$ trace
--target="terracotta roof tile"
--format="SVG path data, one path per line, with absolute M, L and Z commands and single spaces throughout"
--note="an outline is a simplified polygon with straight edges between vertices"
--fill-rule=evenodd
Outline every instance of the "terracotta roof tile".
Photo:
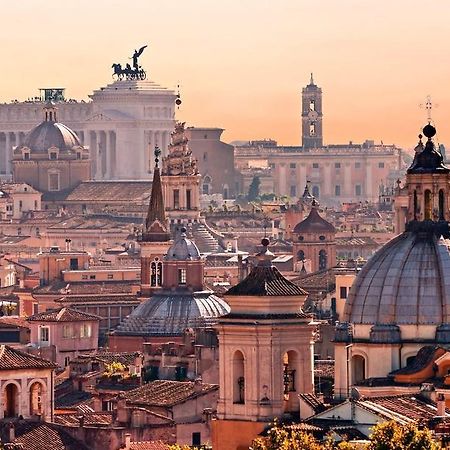
M 272 296 L 306 296 L 307 292 L 295 284 L 285 278 L 276 267 L 256 266 L 251 271 L 249 275 L 242 281 L 228 290 L 224 295 Z
M 67 201 L 87 201 L 89 200 L 97 202 L 118 202 L 123 201 L 130 202 L 140 200 L 145 201 L 150 197 L 152 182 L 148 181 L 87 181 L 79 184 L 66 198 Z
M 313 207 L 310 212 L 306 219 L 299 223 L 294 227 L 293 233 L 307 233 L 309 232 L 318 233 L 322 232 L 327 233 L 336 233 L 336 229 L 332 224 L 321 217 L 317 209 L 318 208 Z
M 0 345 L 0 370 L 22 369 L 27 368 L 34 368 L 38 369 L 43 368 L 53 369 L 58 366 L 54 363 L 36 356 L 26 353 L 6 345 Z
M 99 320 L 102 318 L 99 316 L 74 309 L 68 307 L 64 307 L 59 309 L 53 310 L 48 310 L 31 316 L 26 320 L 31 321 L 61 322 L 71 322 Z
M 104 412 L 100 413 L 96 412 L 90 413 L 62 413 L 54 415 L 54 423 L 65 426 L 73 426 L 78 427 L 81 419 L 83 421 L 84 425 L 88 426 L 97 425 L 104 426 L 111 425 L 113 421 L 112 412 Z
M 124 394 L 128 403 L 149 406 L 157 406 L 170 407 L 201 395 L 209 393 L 218 389 L 218 385 L 210 384 L 202 384 L 199 391 L 195 391 L 195 382 L 182 382 L 161 380 L 157 380 Z
M 29 450 L 88 450 L 89 448 L 83 443 L 77 440 L 57 425 L 41 422 L 22 420 L 14 421 L 15 429 L 15 438 L 13 443 L 22 444 L 24 449 Z M 4 436 L 8 433 L 9 423 L 5 422 L 0 425 Z

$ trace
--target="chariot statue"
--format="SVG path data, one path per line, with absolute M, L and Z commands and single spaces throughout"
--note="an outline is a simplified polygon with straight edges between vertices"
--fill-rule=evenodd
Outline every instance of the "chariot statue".
M 128 62 L 124 69 L 120 63 L 116 63 L 112 64 L 113 74 L 113 78 L 117 80 L 145 80 L 147 75 L 145 71 L 139 64 L 138 59 L 141 55 L 147 46 L 147 44 L 138 50 L 136 49 L 130 59 L 132 60 L 132 68 Z

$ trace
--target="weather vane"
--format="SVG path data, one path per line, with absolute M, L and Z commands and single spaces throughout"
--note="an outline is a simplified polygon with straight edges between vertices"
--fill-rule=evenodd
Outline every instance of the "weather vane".
M 116 63 L 112 64 L 112 68 L 114 69 L 113 76 L 120 80 L 126 79 L 127 80 L 145 80 L 147 75 L 144 69 L 139 65 L 138 58 L 141 56 L 147 45 L 145 45 L 138 50 L 136 49 L 133 54 L 131 58 L 133 67 L 132 68 L 128 62 L 123 69 L 121 63 Z

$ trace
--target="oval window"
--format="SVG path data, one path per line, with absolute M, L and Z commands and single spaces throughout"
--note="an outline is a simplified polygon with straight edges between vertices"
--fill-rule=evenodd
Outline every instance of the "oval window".
M 322 236 L 319 236 L 319 240 L 324 241 L 325 240 L 325 236 L 324 235 L 320 235 Z

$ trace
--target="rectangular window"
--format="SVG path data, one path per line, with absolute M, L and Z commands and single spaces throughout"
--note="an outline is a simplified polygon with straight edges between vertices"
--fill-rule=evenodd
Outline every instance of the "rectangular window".
M 319 164 L 317 163 L 313 163 L 312 166 L 313 169 L 319 169 Z
M 50 159 L 52 160 L 56 160 L 57 158 L 57 153 L 55 152 L 50 152 Z
M 80 338 L 86 338 L 91 337 L 91 326 L 88 324 L 82 324 L 80 328 Z
M 341 168 L 341 164 L 339 163 L 335 163 L 335 167 L 336 169 L 340 169 Z
M 361 167 L 361 163 L 359 162 L 355 162 L 355 169 L 360 169 Z
M 83 274 L 82 276 L 82 280 L 87 280 L 88 279 L 88 275 Z
M 192 446 L 196 447 L 201 446 L 201 433 L 199 432 L 193 432 L 192 435 Z
M 40 330 L 40 341 L 43 342 L 49 342 L 49 328 L 47 327 L 41 327 Z
M 60 174 L 58 173 L 49 173 L 48 176 L 48 181 L 49 191 L 59 191 L 60 189 Z
M 340 289 L 340 298 L 342 299 L 346 299 L 347 297 L 347 287 L 341 286 Z
M 335 188 L 335 196 L 340 196 L 341 194 L 341 187 L 340 185 L 336 185 Z
M 378 167 L 380 168 L 384 168 L 385 166 L 384 162 L 379 162 Z
M 296 191 L 296 187 L 297 186 L 294 185 L 290 186 L 290 197 L 295 197 L 297 195 Z
M 180 207 L 180 193 L 178 189 L 175 189 L 173 192 L 173 205 L 174 209 L 179 209 Z
M 361 185 L 355 185 L 355 195 L 357 196 L 361 196 L 362 194 L 362 190 Z
M 315 111 L 315 101 L 314 99 L 310 99 L 309 106 L 310 111 Z
M 191 191 L 192 190 L 188 189 L 186 191 L 186 207 L 189 211 L 190 210 L 192 205 L 191 204 Z
M 38 314 L 39 310 L 38 303 L 33 303 L 33 314 Z
M 112 279 L 114 278 L 114 275 L 112 274 L 107 274 L 107 279 L 111 280 Z
M 19 202 L 19 211 L 22 211 L 23 205 L 23 203 L 21 199 Z
M 186 269 L 182 268 L 181 268 L 179 269 L 178 270 L 178 281 L 180 285 L 185 285 L 187 280 L 186 277 Z
M 70 270 L 78 270 L 79 267 L 78 262 L 78 258 L 70 258 Z
M 316 134 L 316 130 L 315 123 L 313 122 L 310 123 L 309 131 L 309 135 L 311 136 L 315 136 Z
M 295 169 L 296 167 L 296 163 L 290 163 L 290 167 L 291 169 Z
M 63 338 L 67 338 L 66 339 L 74 337 L 73 336 L 73 330 L 71 325 L 64 325 L 63 328 Z
M 91 275 L 90 274 L 89 279 L 94 280 L 96 279 L 96 275 Z
M 24 160 L 30 160 L 30 154 L 29 152 L 25 152 L 24 155 Z

